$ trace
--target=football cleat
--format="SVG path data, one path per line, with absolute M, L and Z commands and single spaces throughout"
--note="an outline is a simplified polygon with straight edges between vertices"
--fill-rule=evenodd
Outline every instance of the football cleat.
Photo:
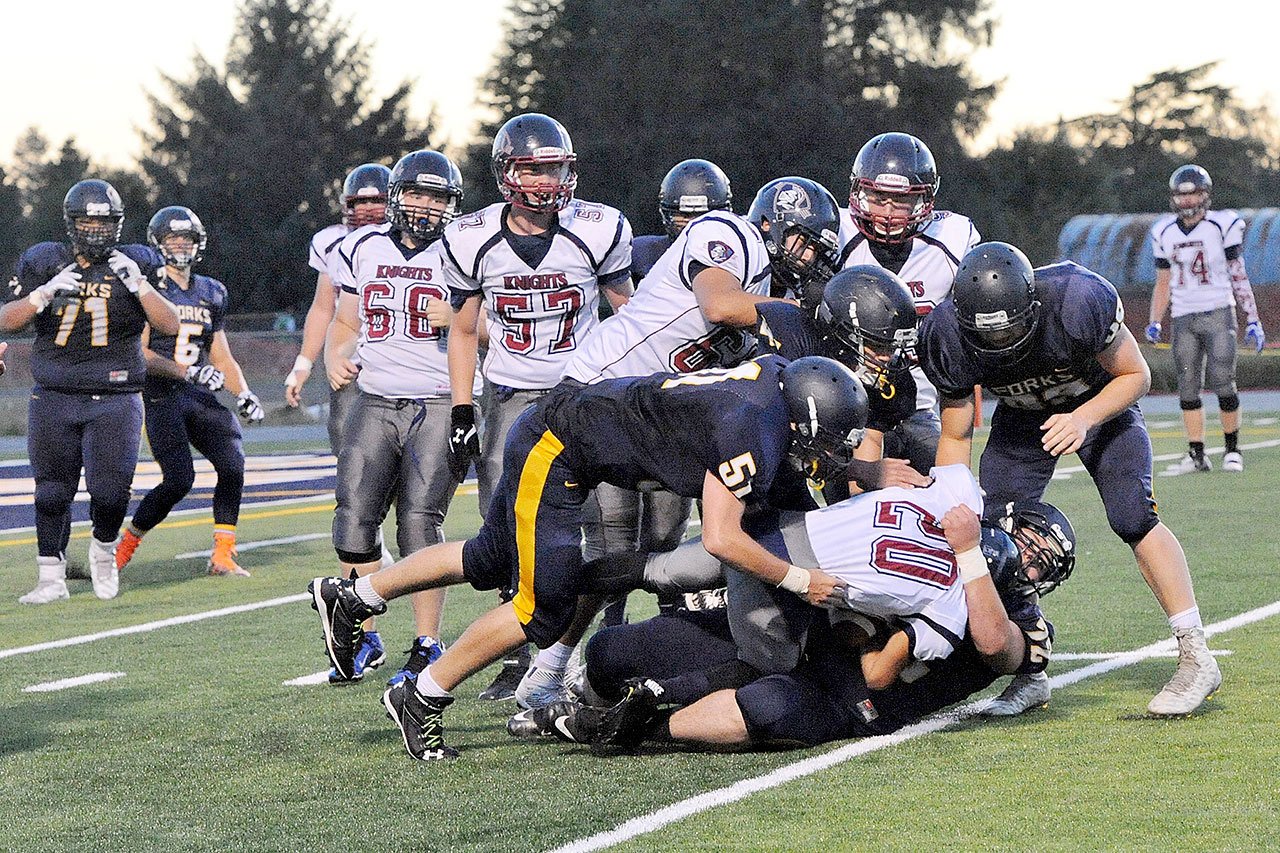
M 108 600 L 117 596 L 119 591 L 119 574 L 116 564 L 115 550 L 116 542 L 100 542 L 91 536 L 89 551 L 90 574 L 94 592 L 99 599 Z
M 592 751 L 597 754 L 607 754 L 617 751 L 632 752 L 650 733 L 665 691 L 659 683 L 650 678 L 632 678 L 624 682 L 623 697 L 619 702 L 604 712 L 598 728 L 591 739 Z
M 327 654 L 338 678 L 351 681 L 355 673 L 355 652 L 364 635 L 362 624 L 366 619 L 386 612 L 385 604 L 375 608 L 364 603 L 354 589 L 355 581 L 333 577 L 317 577 L 308 584 L 312 608 L 316 610 L 320 618 Z
M 572 699 L 567 669 L 556 670 L 535 664 L 531 664 L 515 690 L 515 697 L 518 708 L 533 709 Z
M 404 667 L 394 674 L 387 682 L 388 686 L 396 686 L 408 677 L 416 678 L 428 665 L 435 662 L 443 654 L 445 647 L 441 642 L 429 636 L 420 636 L 415 639 L 412 647 L 408 652 L 409 657 Z
M 530 740 L 551 737 L 570 743 L 590 743 L 599 727 L 603 714 L 602 709 L 571 702 L 559 702 L 539 708 L 522 710 L 508 719 L 507 728 L 509 735 L 517 738 Z
M 1212 470 L 1212 463 L 1205 454 L 1197 455 L 1189 452 L 1176 463 L 1169 466 L 1168 472 L 1174 474 L 1186 474 L 1196 472 L 1208 472 Z
M 212 554 L 208 562 L 208 570 L 210 575 L 217 576 L 234 576 L 249 577 L 250 573 L 235 562 L 234 558 L 238 553 L 234 533 L 227 533 L 215 532 Z
M 1051 690 L 1047 673 L 1041 672 L 1028 675 L 1016 675 L 1000 695 L 990 701 L 980 712 L 984 716 L 996 717 L 1015 716 L 1030 710 L 1047 707 L 1051 696 Z
M 138 546 L 140 545 L 142 538 L 134 533 L 130 530 L 126 530 L 116 547 L 115 558 L 115 563 L 117 570 L 123 569 L 131 560 Z
M 1222 470 L 1232 472 L 1242 472 L 1244 469 L 1242 453 L 1236 451 L 1232 451 L 1224 454 L 1222 462 Z
M 514 657 L 503 659 L 501 669 L 489 686 L 479 694 L 478 699 L 489 701 L 503 701 L 515 698 L 515 692 L 531 663 L 532 653 L 528 644 L 523 644 Z
M 1174 633 L 1178 646 L 1178 666 L 1172 678 L 1148 705 L 1148 713 L 1158 716 L 1184 716 L 1190 714 L 1218 690 L 1222 682 L 1222 675 L 1218 665 L 1207 646 L 1202 627 Z
M 51 580 L 41 579 L 33 590 L 21 596 L 18 600 L 21 604 L 35 605 L 51 603 L 55 601 L 69 599 L 69 592 L 64 579 Z
M 356 683 L 362 679 L 366 671 L 375 669 L 383 664 L 386 659 L 385 649 L 377 631 L 365 631 L 360 643 L 356 650 L 354 657 L 354 672 L 352 678 L 341 678 L 335 669 L 331 669 L 328 677 L 329 683 L 334 684 Z
M 388 716 L 400 729 L 405 747 L 411 757 L 424 761 L 458 758 L 459 751 L 444 744 L 443 712 L 453 701 L 453 697 L 425 697 L 417 690 L 415 678 L 407 678 L 399 684 L 386 690 L 383 695 L 382 701 Z

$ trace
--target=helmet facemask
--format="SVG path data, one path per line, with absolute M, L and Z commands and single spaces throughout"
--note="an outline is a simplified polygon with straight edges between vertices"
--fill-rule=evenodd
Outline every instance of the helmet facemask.
M 934 208 L 934 187 L 927 185 L 912 185 L 898 175 L 885 175 L 875 180 L 853 179 L 849 202 L 851 215 L 857 228 L 868 238 L 880 243 L 903 243 L 913 238 L 923 224 L 932 216 Z M 893 187 L 887 184 L 893 179 Z
M 494 169 L 499 189 L 505 200 L 514 206 L 535 212 L 556 212 L 565 208 L 572 199 L 577 184 L 576 155 L 561 148 L 544 148 L 529 156 L 505 156 L 496 161 Z
M 369 225 L 386 223 L 388 218 L 387 212 L 388 196 L 377 191 L 374 187 L 361 188 L 356 194 L 344 197 L 343 223 L 353 229 Z
M 398 228 L 420 242 L 429 242 L 440 237 L 446 227 L 461 211 L 461 197 L 456 191 L 450 190 L 445 179 L 429 174 L 420 174 L 416 182 L 395 182 L 391 188 L 388 206 L 391 221 Z M 444 203 L 443 209 L 437 204 L 429 205 L 416 200 L 412 201 L 405 197 L 405 189 L 416 190 L 415 196 L 430 195 Z

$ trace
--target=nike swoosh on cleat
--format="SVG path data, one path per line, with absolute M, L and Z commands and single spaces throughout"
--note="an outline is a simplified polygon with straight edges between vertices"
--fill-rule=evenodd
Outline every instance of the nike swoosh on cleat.
M 571 742 L 576 742 L 576 739 L 567 727 L 568 716 L 557 716 L 552 722 L 555 727 L 565 738 Z

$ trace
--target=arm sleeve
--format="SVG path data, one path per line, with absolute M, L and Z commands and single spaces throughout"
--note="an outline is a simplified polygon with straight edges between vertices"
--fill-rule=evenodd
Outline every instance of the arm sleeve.
M 481 291 L 481 285 L 460 267 L 461 260 L 455 252 L 455 247 L 451 245 L 448 232 L 441 239 L 441 265 L 443 281 L 450 293 L 450 301 L 456 311 L 467 298 Z
M 320 243 L 321 237 L 321 233 L 317 233 L 311 240 L 309 245 L 308 260 L 308 265 L 318 273 L 328 274 L 328 270 Z
M 598 280 L 601 285 L 607 285 L 631 276 L 633 231 L 625 215 L 618 213 L 619 220 L 613 244 L 606 253 L 599 267 Z
M 332 269 L 329 274 L 333 284 L 341 290 L 350 293 L 357 294 L 358 290 L 354 270 L 354 260 L 353 255 L 356 244 L 345 238 L 340 245 L 334 250 Z

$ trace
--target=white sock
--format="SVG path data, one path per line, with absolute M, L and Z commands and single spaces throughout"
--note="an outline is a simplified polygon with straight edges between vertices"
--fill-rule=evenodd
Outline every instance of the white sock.
M 556 642 L 548 648 L 540 650 L 535 659 L 535 665 L 541 668 L 557 671 L 564 671 L 575 647 L 560 642 Z
M 1200 614 L 1198 607 L 1193 607 L 1168 617 L 1168 621 L 1171 629 L 1175 634 L 1203 627 Z
M 66 564 L 65 559 L 58 557 L 51 557 L 37 556 L 38 572 L 38 581 L 42 583 L 47 582 L 65 581 L 66 571 Z
M 380 568 L 387 568 L 394 564 L 395 560 L 384 543 L 381 546 Z
M 362 576 L 357 579 L 354 586 L 354 589 L 359 598 L 367 605 L 374 607 L 379 607 L 386 604 L 386 601 L 374 590 L 369 576 Z
M 430 665 L 416 677 L 416 684 L 418 692 L 422 695 L 427 697 L 442 698 L 451 697 L 450 692 L 441 688 L 431 675 Z

